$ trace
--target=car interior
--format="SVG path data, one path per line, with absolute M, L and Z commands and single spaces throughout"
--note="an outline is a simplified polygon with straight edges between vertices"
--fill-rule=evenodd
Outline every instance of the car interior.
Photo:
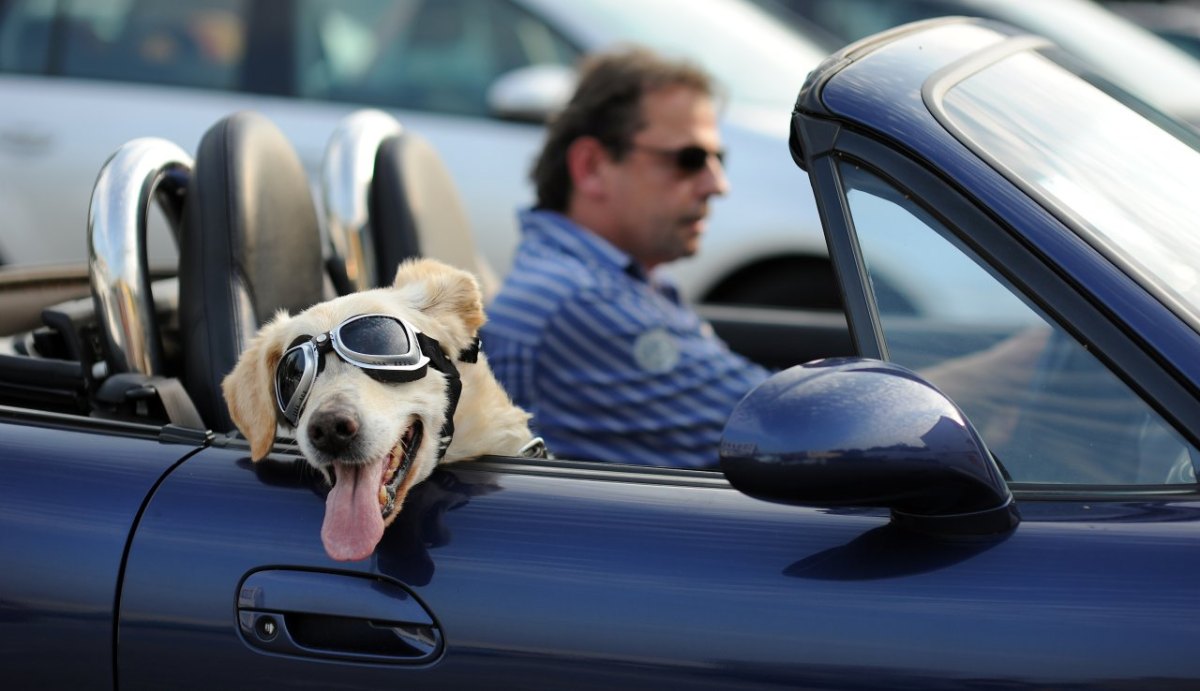
M 223 117 L 206 132 L 193 159 L 171 142 L 147 137 L 125 143 L 103 166 L 93 192 L 87 227 L 89 266 L 0 267 L 0 404 L 15 415 L 22 409 L 229 433 L 236 432 L 220 394 L 220 382 L 252 335 L 280 308 L 294 312 L 335 295 L 390 283 L 397 265 L 410 256 L 431 256 L 475 272 L 487 297 L 499 283 L 478 252 L 455 184 L 434 148 L 385 113 L 371 108 L 348 115 L 328 140 L 320 181 L 320 213 L 309 180 L 292 144 L 269 119 L 248 110 Z M 852 353 L 844 316 L 839 312 L 802 312 L 708 305 L 701 312 L 735 350 L 770 367 L 781 368 L 819 357 Z M 148 266 L 145 247 L 150 208 L 160 209 L 179 248 L 179 270 Z

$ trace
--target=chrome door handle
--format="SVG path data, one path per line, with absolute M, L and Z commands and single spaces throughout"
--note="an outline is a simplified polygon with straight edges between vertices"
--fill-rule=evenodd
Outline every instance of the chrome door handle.
M 239 628 L 245 641 L 253 647 L 281 654 L 378 663 L 413 664 L 428 662 L 440 654 L 443 644 L 440 628 L 426 608 L 404 586 L 389 580 L 362 576 L 280 569 L 255 572 L 246 577 L 239 589 L 237 607 Z

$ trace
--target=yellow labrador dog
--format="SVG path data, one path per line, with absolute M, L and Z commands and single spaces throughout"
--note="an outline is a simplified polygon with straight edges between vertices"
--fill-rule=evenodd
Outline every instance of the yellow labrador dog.
M 429 476 L 437 464 L 488 455 L 527 455 L 541 440 L 531 440 L 527 413 L 511 403 L 478 349 L 477 332 L 485 320 L 479 286 L 472 275 L 434 260 L 410 260 L 399 268 L 392 287 L 364 291 L 322 302 L 292 317 L 282 311 L 257 334 L 223 383 L 223 393 L 236 426 L 249 439 L 253 461 L 261 460 L 271 449 L 277 424 L 293 430 L 304 457 L 331 482 L 321 534 L 326 553 L 335 560 L 358 560 L 370 556 L 412 487 Z

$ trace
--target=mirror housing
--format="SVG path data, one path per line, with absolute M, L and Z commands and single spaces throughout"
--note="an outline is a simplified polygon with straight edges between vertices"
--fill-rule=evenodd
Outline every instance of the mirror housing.
M 552 114 L 566 105 L 574 91 L 577 75 L 572 68 L 556 64 L 538 64 L 515 69 L 500 76 L 490 86 L 487 93 L 487 103 L 492 115 L 503 119 L 544 124 Z
M 733 411 L 720 441 L 721 466 L 732 486 L 747 494 L 763 500 L 819 507 L 881 507 L 890 509 L 894 523 L 917 531 L 941 535 L 993 535 L 1010 532 L 1020 521 L 1014 500 L 994 459 L 964 414 L 949 398 L 911 371 L 893 363 L 861 358 L 833 358 L 796 366 L 776 374 L 747 394 Z

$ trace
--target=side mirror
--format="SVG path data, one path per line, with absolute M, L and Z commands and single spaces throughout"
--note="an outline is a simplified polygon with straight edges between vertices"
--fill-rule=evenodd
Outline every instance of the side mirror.
M 487 103 L 492 115 L 505 119 L 542 124 L 554 113 L 567 103 L 575 87 L 576 73 L 569 67 L 553 64 L 540 64 L 515 69 L 500 76 L 490 86 L 487 93 Z
M 720 442 L 721 465 L 731 485 L 755 498 L 792 504 L 827 507 L 849 506 L 889 508 L 894 523 L 917 531 L 941 535 L 994 535 L 1011 531 L 1020 521 L 1014 500 L 997 465 L 969 421 L 951 400 L 911 371 L 892 363 L 860 358 L 834 358 L 797 366 L 778 373 L 750 392 L 733 411 Z

